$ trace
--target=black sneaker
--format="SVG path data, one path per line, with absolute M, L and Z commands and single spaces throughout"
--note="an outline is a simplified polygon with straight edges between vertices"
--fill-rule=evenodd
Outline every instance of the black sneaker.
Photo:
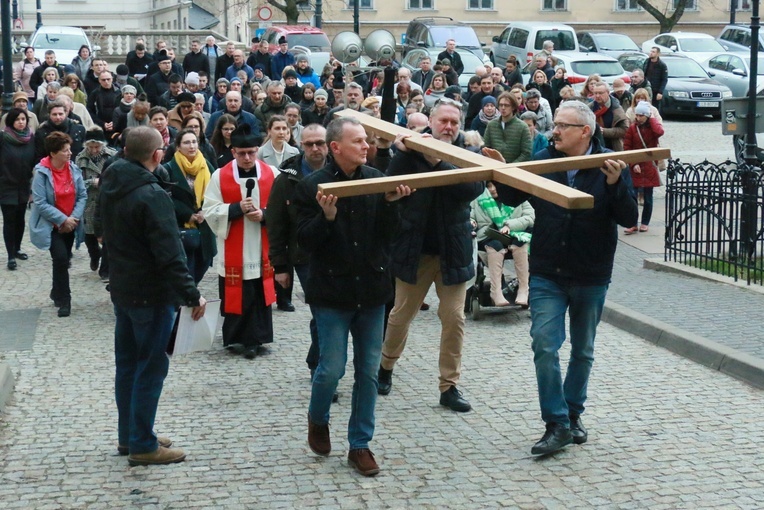
M 71 313 L 71 308 L 70 301 L 66 300 L 68 301 L 63 302 L 59 308 L 58 311 L 58 317 L 69 317 Z
M 440 401 L 440 405 L 447 407 L 452 410 L 458 412 L 467 412 L 471 410 L 471 405 L 463 397 L 460 391 L 455 386 L 451 386 L 449 389 L 441 393 Z
M 8 260 L 7 265 L 7 269 L 12 271 L 17 269 L 17 263 L 15 259 L 12 258 Z
M 570 417 L 570 429 L 574 444 L 581 444 L 586 443 L 588 439 L 588 435 L 587 431 L 582 422 L 580 416 L 571 414 Z
M 387 370 L 380 366 L 378 374 L 378 395 L 387 395 L 391 392 L 392 382 L 393 369 Z
M 573 442 L 573 438 L 570 429 L 556 423 L 547 423 L 545 433 L 539 441 L 532 447 L 531 452 L 534 455 L 542 455 L 551 453 L 559 450 Z

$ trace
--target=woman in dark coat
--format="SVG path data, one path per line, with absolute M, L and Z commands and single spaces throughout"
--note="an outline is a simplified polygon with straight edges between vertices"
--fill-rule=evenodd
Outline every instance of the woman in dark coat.
M 13 108 L 6 117 L 6 126 L 3 131 L 0 141 L 0 206 L 2 210 L 3 222 L 3 235 L 8 258 L 7 266 L 9 270 L 15 270 L 17 266 L 16 260 L 27 260 L 28 256 L 20 250 L 25 228 L 25 212 L 29 198 L 35 158 L 34 137 L 28 126 L 28 114 L 26 109 Z

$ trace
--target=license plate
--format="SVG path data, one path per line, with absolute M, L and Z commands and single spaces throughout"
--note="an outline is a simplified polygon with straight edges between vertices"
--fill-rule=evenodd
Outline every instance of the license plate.
M 719 102 L 711 101 L 698 101 L 697 106 L 702 108 L 705 107 L 717 107 L 719 106 Z

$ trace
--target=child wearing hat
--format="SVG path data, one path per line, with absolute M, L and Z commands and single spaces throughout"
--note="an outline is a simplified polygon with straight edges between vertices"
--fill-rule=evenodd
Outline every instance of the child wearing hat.
M 480 112 L 473 120 L 471 126 L 471 130 L 477 131 L 481 136 L 484 136 L 486 127 L 489 122 L 498 118 L 500 118 L 500 114 L 497 108 L 496 98 L 492 96 L 487 96 L 482 99 Z
M 658 147 L 659 139 L 664 133 L 664 128 L 658 120 L 652 116 L 651 105 L 648 101 L 640 101 L 635 108 L 635 121 L 628 127 L 624 140 L 624 150 L 632 150 Z M 628 235 L 648 231 L 653 209 L 653 188 L 660 186 L 660 179 L 656 162 L 651 159 L 637 164 L 632 164 L 630 170 L 634 188 L 643 193 L 643 207 L 640 225 L 635 225 L 625 230 L 624 234 Z

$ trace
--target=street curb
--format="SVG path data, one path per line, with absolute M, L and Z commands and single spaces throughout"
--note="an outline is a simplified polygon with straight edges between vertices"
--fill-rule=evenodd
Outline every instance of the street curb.
M 657 258 L 645 258 L 643 264 L 643 268 L 653 270 L 685 275 L 691 277 L 700 278 L 718 283 L 726 284 L 752 292 L 760 294 L 764 294 L 764 287 L 760 285 L 754 284 L 748 285 L 746 281 L 742 280 L 735 281 L 734 278 L 720 275 L 713 272 L 692 267 L 676 262 L 667 261 Z
M 701 364 L 743 381 L 759 389 L 764 389 L 764 361 L 744 353 L 676 327 L 612 302 L 606 302 L 601 320 L 642 338 L 654 344 Z
M 0 412 L 4 411 L 6 403 L 9 400 L 14 388 L 15 382 L 10 366 L 6 363 L 0 363 Z

